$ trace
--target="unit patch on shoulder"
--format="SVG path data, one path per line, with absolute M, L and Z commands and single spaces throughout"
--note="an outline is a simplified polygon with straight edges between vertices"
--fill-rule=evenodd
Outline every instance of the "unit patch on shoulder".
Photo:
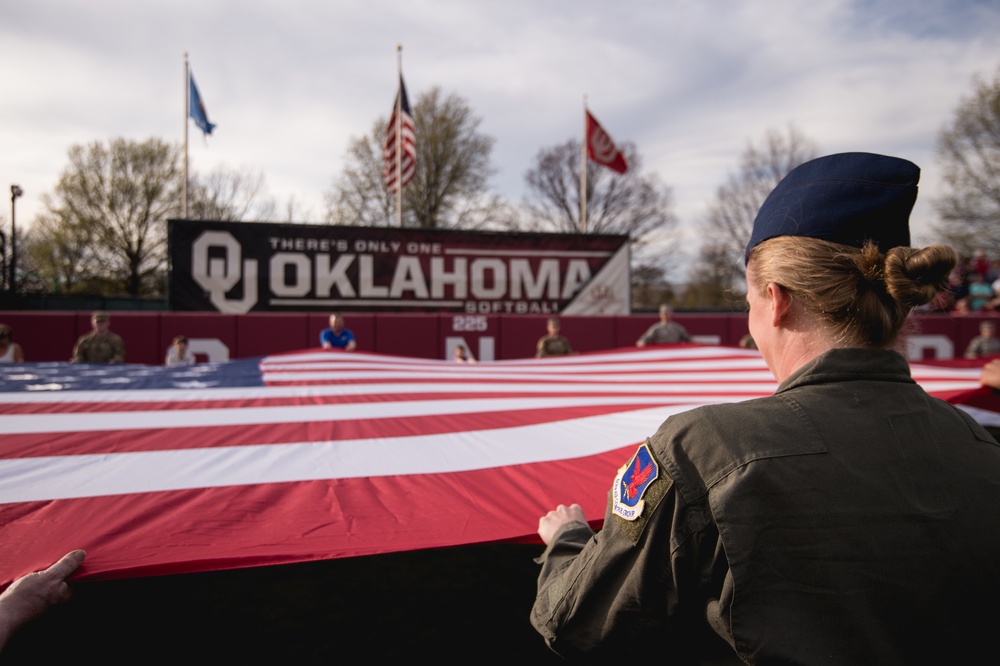
M 642 498 L 649 486 L 659 475 L 658 466 L 645 442 L 639 448 L 630 461 L 619 470 L 615 480 L 612 497 L 612 511 L 617 515 L 629 521 L 634 521 L 642 515 L 645 502 Z

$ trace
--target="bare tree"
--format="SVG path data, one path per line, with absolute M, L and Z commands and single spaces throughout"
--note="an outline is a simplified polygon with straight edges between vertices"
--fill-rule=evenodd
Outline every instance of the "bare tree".
M 322 221 L 316 219 L 312 209 L 303 205 L 292 194 L 281 208 L 282 212 L 280 220 L 276 216 L 273 220 L 289 223 L 308 223 L 313 224 L 322 223 Z M 272 219 L 260 217 L 261 220 Z
M 265 180 L 263 174 L 248 169 L 236 170 L 225 167 L 218 167 L 205 176 L 195 175 L 189 187 L 189 216 L 193 219 L 219 221 L 242 221 L 247 220 L 268 221 L 276 218 L 276 203 L 265 194 Z
M 52 214 L 42 213 L 35 217 L 31 227 L 25 233 L 19 233 L 19 290 L 24 293 L 64 293 L 73 294 L 104 293 L 108 287 L 102 267 L 102 254 L 96 240 L 96 231 L 92 225 L 80 223 L 64 223 L 64 219 Z
M 418 99 L 413 109 L 415 129 L 417 136 L 417 167 L 408 192 L 404 190 L 408 205 L 412 208 L 417 226 L 424 228 L 452 226 L 476 226 L 490 210 L 482 201 L 487 190 L 488 180 L 495 170 L 491 163 L 491 155 L 495 139 L 479 132 L 481 119 L 475 116 L 465 100 L 453 94 L 445 97 L 438 86 Z
M 628 234 L 636 244 L 641 244 L 652 231 L 668 231 L 675 227 L 676 219 L 672 211 L 672 191 L 653 175 L 641 175 L 641 158 L 632 142 L 620 145 L 629 165 L 628 171 L 620 175 L 593 163 L 587 170 L 587 215 L 586 232 L 598 234 Z M 579 140 L 570 140 L 560 145 L 543 149 L 537 154 L 534 167 L 526 173 L 525 178 L 530 194 L 526 204 L 528 211 L 527 225 L 537 230 L 578 234 L 581 230 L 580 181 L 581 145 Z
M 23 242 L 25 291 L 59 291 L 82 294 L 158 296 L 164 291 L 166 268 L 166 219 L 180 216 L 183 178 L 181 147 L 154 138 L 141 142 L 117 138 L 105 144 L 75 145 L 69 149 L 69 164 L 63 171 L 53 193 L 41 196 L 46 210 L 37 216 Z M 250 217 L 274 219 L 276 205 L 265 193 L 263 176 L 250 170 L 236 171 L 221 166 L 204 177 L 192 173 L 188 209 L 194 219 L 240 221 Z
M 987 249 L 992 256 L 1000 256 L 1000 68 L 990 82 L 974 76 L 972 94 L 962 98 L 951 122 L 943 128 L 938 138 L 938 156 L 941 164 L 946 193 L 935 202 L 941 221 L 938 230 L 944 240 L 963 253 L 970 254 L 977 248 Z
M 35 270 L 64 279 L 66 287 L 75 290 L 99 289 L 104 293 L 122 293 L 135 296 L 159 289 L 157 274 L 162 272 L 166 247 L 166 219 L 178 213 L 182 175 L 180 148 L 154 138 L 140 143 L 119 138 L 104 144 L 99 142 L 71 147 L 68 154 L 70 163 L 62 173 L 52 195 L 43 195 L 42 199 L 46 209 L 37 220 L 31 252 Z
M 479 131 L 481 120 L 475 116 L 465 100 L 454 94 L 445 96 L 438 86 L 418 98 L 412 109 L 416 136 L 416 170 L 413 178 L 403 190 L 403 226 L 427 228 L 473 228 L 496 222 L 497 198 L 487 193 L 487 181 L 494 172 L 490 157 L 495 140 Z M 329 223 L 365 226 L 395 226 L 395 198 L 387 190 L 382 179 L 383 162 L 382 148 L 387 120 L 380 117 L 375 123 L 370 136 L 352 139 L 348 149 L 345 168 L 325 197 L 327 209 L 326 219 Z
M 631 288 L 633 309 L 656 309 L 662 304 L 672 302 L 674 295 L 672 289 L 666 281 L 665 271 L 663 267 L 647 262 L 632 266 L 632 283 Z
M 715 201 L 710 207 L 703 225 L 705 239 L 699 260 L 703 262 L 710 257 L 713 263 L 732 266 L 736 270 L 718 275 L 728 281 L 735 279 L 738 283 L 744 276 L 742 258 L 758 209 L 779 181 L 795 167 L 818 156 L 818 146 L 790 124 L 785 132 L 773 129 L 767 130 L 760 144 L 749 141 L 737 172 L 729 175 L 726 183 L 718 188 Z M 696 266 L 703 277 L 717 272 L 714 266 Z M 733 283 L 720 285 L 718 293 L 733 287 Z
M 12 287 L 8 283 L 8 277 L 9 271 L 7 262 L 8 260 L 8 244 L 11 242 L 8 237 L 8 224 L 5 216 L 0 212 L 0 287 L 4 290 Z M 18 241 L 23 242 L 24 233 L 18 235 Z
M 333 187 L 325 193 L 326 221 L 331 224 L 362 226 L 393 226 L 394 197 L 385 187 L 382 176 L 383 168 L 382 145 L 387 119 L 379 118 L 375 122 L 370 136 L 351 139 L 345 160 L 346 165 Z M 407 186 L 404 190 L 404 209 L 406 201 Z
M 682 306 L 692 308 L 702 308 L 721 309 L 738 311 L 745 308 L 745 285 L 739 277 L 741 262 L 733 263 L 729 250 L 724 243 L 708 241 L 700 247 L 698 260 L 692 267 L 687 287 L 682 300 Z

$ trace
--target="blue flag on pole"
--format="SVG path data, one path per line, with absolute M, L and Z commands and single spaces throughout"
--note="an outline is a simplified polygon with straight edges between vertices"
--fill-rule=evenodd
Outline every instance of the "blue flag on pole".
M 216 125 L 209 122 L 205 108 L 194 80 L 193 74 L 189 74 L 189 115 L 194 121 L 197 126 L 207 135 L 211 134 Z

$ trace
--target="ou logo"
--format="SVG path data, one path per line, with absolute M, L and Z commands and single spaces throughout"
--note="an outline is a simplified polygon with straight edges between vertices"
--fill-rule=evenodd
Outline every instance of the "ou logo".
M 206 231 L 201 234 L 192 245 L 192 276 L 196 283 L 209 294 L 209 299 L 219 312 L 234 314 L 245 314 L 257 303 L 258 297 L 257 286 L 258 262 L 252 259 L 242 260 L 242 248 L 238 241 L 228 232 Z M 242 299 L 228 299 L 225 295 L 243 280 L 243 295 Z M 212 257 L 209 252 L 215 248 L 221 248 L 225 251 L 222 257 Z
M 593 152 L 593 159 L 598 162 L 603 163 L 609 163 L 615 160 L 618 149 L 610 137 L 598 126 L 593 129 L 590 139 L 590 148 Z

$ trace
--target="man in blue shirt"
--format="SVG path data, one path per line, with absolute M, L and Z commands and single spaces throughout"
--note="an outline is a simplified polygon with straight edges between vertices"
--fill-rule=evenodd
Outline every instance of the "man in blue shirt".
M 353 351 L 356 347 L 356 342 L 352 332 L 344 327 L 344 318 L 340 315 L 335 313 L 330 315 L 329 321 L 330 327 L 323 330 L 320 335 L 320 341 L 322 348 L 327 349 L 337 348 L 347 351 Z

